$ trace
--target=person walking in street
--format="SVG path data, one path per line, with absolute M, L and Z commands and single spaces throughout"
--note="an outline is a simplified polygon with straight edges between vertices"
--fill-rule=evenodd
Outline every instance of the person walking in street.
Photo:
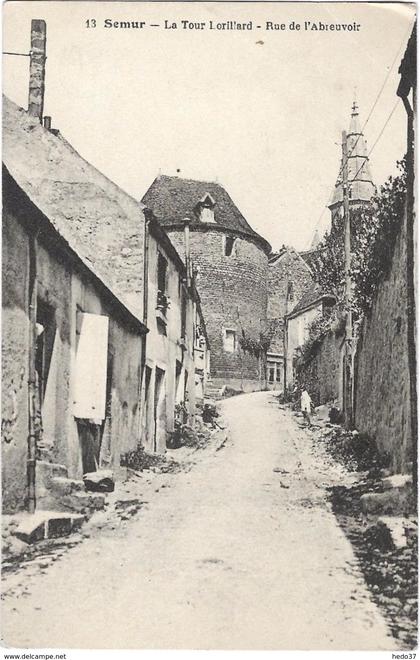
M 311 409 L 312 401 L 307 389 L 303 387 L 301 395 L 301 411 L 303 415 L 304 419 L 308 424 L 309 429 L 311 426 Z

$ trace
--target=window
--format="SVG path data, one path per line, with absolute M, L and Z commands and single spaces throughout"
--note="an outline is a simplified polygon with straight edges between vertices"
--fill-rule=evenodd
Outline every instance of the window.
M 100 315 L 79 312 L 79 339 L 76 353 L 74 377 L 74 402 L 73 413 L 75 417 L 83 419 L 96 419 L 101 420 L 105 418 L 106 397 L 108 362 L 108 317 Z
M 196 213 L 198 217 L 201 222 L 210 223 L 214 223 L 215 221 L 214 213 L 215 201 L 209 193 L 206 193 L 196 206 Z
M 181 338 L 185 338 L 186 336 L 186 326 L 187 306 L 187 299 L 184 287 L 181 287 Z
M 169 306 L 169 302 L 167 294 L 167 287 L 168 265 L 167 261 L 163 255 L 158 251 L 157 274 L 157 286 L 158 290 L 157 295 L 157 309 L 165 314 L 167 309 Z
M 232 353 L 236 352 L 236 331 L 228 329 L 227 328 L 224 332 L 224 351 Z
M 235 254 L 236 254 L 235 245 L 235 238 L 233 237 L 227 236 L 225 237 L 224 238 L 224 254 L 229 257 Z
M 287 300 L 291 302 L 294 300 L 294 292 L 293 283 L 290 281 L 288 281 L 287 290 Z
M 158 290 L 163 293 L 166 293 L 167 283 L 167 262 L 164 256 L 159 252 L 158 255 Z
M 201 208 L 200 219 L 202 222 L 213 223 L 215 222 L 214 217 L 214 209 L 204 206 Z
M 279 356 L 280 357 L 270 355 L 267 359 L 267 379 L 270 385 L 281 384 L 283 380 L 283 358 Z
M 36 330 L 37 336 L 35 350 L 35 366 L 37 377 L 37 383 L 40 403 L 43 402 L 47 386 L 48 378 L 55 340 L 56 328 L 54 309 L 42 300 L 38 298 L 37 303 Z

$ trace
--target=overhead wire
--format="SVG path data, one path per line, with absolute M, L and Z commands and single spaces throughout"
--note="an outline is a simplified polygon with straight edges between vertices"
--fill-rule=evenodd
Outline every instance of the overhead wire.
M 399 105 L 400 99 L 397 99 L 395 104 L 390 113 L 373 145 L 368 153 L 367 157 L 368 159 L 375 148 L 383 134 L 385 129 L 388 124 L 398 105 Z M 349 183 L 354 182 L 362 169 L 365 163 L 363 162 L 356 173 L 354 177 Z
M 351 157 L 368 123 L 381 96 L 399 55 L 401 50 L 405 43 L 409 33 L 412 28 L 411 23 L 396 53 L 390 66 L 382 84 L 369 112 L 367 118 L 364 123 L 360 133 L 354 143 L 347 157 L 347 159 Z M 375 143 L 369 152 L 368 157 L 369 157 L 380 138 L 387 124 L 391 118 L 398 104 L 398 99 Z M 316 231 L 321 221 L 323 216 L 327 209 L 328 199 L 314 227 L 314 231 Z M 340 177 L 343 171 L 344 164 L 342 164 L 338 174 L 337 179 Z M 352 181 L 356 179 L 363 165 L 362 165 Z

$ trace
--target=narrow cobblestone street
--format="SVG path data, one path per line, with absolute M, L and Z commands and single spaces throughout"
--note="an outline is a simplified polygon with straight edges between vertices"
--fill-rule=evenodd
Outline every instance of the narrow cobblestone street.
M 191 471 L 166 476 L 165 485 L 132 520 L 117 529 L 93 535 L 69 550 L 43 573 L 29 569 L 4 577 L 3 630 L 5 644 L 22 647 L 99 648 L 314 649 L 358 649 L 391 650 L 396 647 L 377 608 L 370 599 L 350 545 L 338 525 L 327 500 L 326 487 L 350 479 L 341 468 L 326 460 L 290 411 L 281 410 L 271 393 L 254 393 L 223 401 L 222 412 L 229 431 L 226 443 L 217 452 L 214 447 L 196 452 L 197 460 Z

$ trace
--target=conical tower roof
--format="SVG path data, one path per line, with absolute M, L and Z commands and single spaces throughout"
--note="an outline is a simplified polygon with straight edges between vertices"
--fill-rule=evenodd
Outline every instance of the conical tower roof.
M 351 121 L 347 135 L 348 163 L 348 178 L 350 189 L 350 203 L 366 202 L 370 201 L 375 192 L 375 186 L 372 179 L 368 155 L 367 144 L 360 125 L 358 108 L 355 101 L 352 107 Z M 343 201 L 342 175 L 343 159 L 341 159 L 339 174 L 328 207 L 332 210 Z

